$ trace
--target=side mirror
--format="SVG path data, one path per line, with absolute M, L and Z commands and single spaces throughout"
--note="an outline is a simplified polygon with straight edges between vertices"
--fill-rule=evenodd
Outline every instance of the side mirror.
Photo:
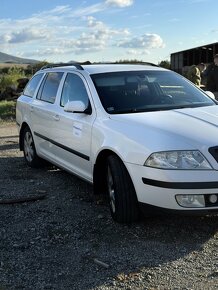
M 205 91 L 206 94 L 211 98 L 215 100 L 215 95 L 210 91 Z
M 67 112 L 81 113 L 85 113 L 86 107 L 86 105 L 81 101 L 73 101 L 66 103 L 66 105 L 64 107 L 64 111 Z

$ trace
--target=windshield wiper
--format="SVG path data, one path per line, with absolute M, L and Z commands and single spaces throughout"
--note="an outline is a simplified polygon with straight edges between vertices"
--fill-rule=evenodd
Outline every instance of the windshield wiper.
M 179 105 L 171 109 L 180 109 L 191 108 L 204 107 L 209 106 L 213 106 L 217 104 L 205 103 L 200 103 L 196 104 L 191 104 L 183 105 Z
M 108 112 L 111 114 L 122 114 L 135 113 L 146 112 L 157 111 L 168 110 L 172 108 L 166 107 L 162 107 L 164 108 L 158 107 L 154 108 L 154 107 L 152 108 L 146 108 L 140 109 L 134 108 L 123 110 L 125 109 L 121 110 L 116 110 L 112 112 Z

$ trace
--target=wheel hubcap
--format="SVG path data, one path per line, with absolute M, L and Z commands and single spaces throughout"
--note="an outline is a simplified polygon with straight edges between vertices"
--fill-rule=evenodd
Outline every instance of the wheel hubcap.
M 113 179 L 110 168 L 108 165 L 108 170 L 107 179 L 108 189 L 110 201 L 110 204 L 112 212 L 115 213 L 116 208 L 115 207 L 115 192 Z
M 26 132 L 24 139 L 24 153 L 26 158 L 28 162 L 31 162 L 32 161 L 34 157 L 33 140 L 32 136 L 30 132 Z

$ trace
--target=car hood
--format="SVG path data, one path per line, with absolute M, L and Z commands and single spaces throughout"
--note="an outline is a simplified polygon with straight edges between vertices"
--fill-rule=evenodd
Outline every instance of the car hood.
M 134 135 L 142 134 L 147 135 L 146 142 L 151 138 L 159 143 L 155 145 L 157 150 L 164 149 L 182 149 L 189 148 L 202 149 L 202 147 L 218 146 L 218 106 L 208 106 L 206 107 L 189 108 L 170 110 L 127 114 L 113 115 L 110 116 L 111 119 L 120 123 L 128 124 L 129 132 L 134 130 Z

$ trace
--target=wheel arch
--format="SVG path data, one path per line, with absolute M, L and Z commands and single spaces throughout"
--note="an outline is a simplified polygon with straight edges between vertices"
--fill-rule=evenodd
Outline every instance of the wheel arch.
M 105 177 L 106 179 L 107 160 L 110 155 L 113 155 L 118 157 L 121 161 L 124 165 L 124 163 L 121 157 L 115 152 L 109 149 L 103 149 L 98 155 L 95 162 L 93 172 L 93 177 L 94 193 L 95 195 L 100 194 L 106 194 L 106 182 Z

